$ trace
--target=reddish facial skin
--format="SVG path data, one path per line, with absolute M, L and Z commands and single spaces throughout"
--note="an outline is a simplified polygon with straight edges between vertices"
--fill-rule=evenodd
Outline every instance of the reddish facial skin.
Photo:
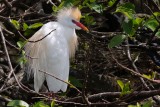
M 87 27 L 86 27 L 81 23 L 74 20 L 71 21 L 74 23 L 79 27 L 84 30 L 88 32 L 89 31 Z

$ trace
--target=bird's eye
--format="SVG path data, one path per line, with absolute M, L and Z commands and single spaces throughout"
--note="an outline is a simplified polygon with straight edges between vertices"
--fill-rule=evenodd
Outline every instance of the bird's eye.
M 77 22 L 74 20 L 71 21 L 75 24 Z

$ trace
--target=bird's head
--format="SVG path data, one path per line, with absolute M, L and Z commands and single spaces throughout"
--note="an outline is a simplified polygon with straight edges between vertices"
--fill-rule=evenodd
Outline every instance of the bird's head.
M 88 28 L 86 27 L 81 23 L 80 22 L 81 14 L 80 10 L 76 7 L 68 7 L 70 8 L 65 8 L 59 11 L 57 18 L 58 22 L 66 26 L 76 29 L 82 29 L 86 31 L 88 31 Z

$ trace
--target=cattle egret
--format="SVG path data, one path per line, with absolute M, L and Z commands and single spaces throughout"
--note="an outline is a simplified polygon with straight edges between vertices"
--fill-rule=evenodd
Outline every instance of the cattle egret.
M 25 45 L 25 49 L 27 60 L 26 69 L 28 76 L 28 78 L 33 75 L 34 79 L 34 88 L 36 92 L 39 92 L 45 80 L 46 80 L 49 91 L 51 91 L 55 93 L 61 90 L 61 91 L 65 92 L 67 88 L 67 84 L 59 80 L 58 80 L 52 76 L 45 73 L 43 73 L 47 72 L 64 81 L 68 81 L 69 73 L 69 58 L 74 57 L 76 48 L 78 43 L 77 42 L 77 36 L 75 32 L 75 29 L 82 29 L 86 31 L 88 31 L 87 27 L 86 27 L 82 24 L 78 21 L 80 21 L 81 13 L 79 9 L 74 7 L 68 7 L 70 8 L 65 8 L 59 11 L 57 17 L 57 21 L 55 22 L 47 22 L 49 23 L 43 25 L 29 40 L 30 41 L 35 41 L 43 38 L 45 38 L 41 40 L 33 43 L 29 42 Z M 41 71 L 39 70 L 44 71 L 44 72 L 40 72 Z

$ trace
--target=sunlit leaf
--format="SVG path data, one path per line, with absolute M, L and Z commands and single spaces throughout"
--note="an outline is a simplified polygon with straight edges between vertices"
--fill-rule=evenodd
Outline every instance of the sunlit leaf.
M 20 49 L 23 48 L 26 43 L 25 41 L 21 42 L 23 41 L 18 41 L 17 44 Z
M 137 105 L 135 106 L 140 107 L 141 107 L 141 106 L 137 101 Z
M 135 10 L 135 6 L 131 3 L 123 3 L 125 4 L 121 4 L 121 5 L 117 7 L 116 12 L 121 12 L 122 13 L 130 19 L 134 19 Z
M 54 98 L 51 103 L 51 107 L 55 107 L 55 103 Z
M 149 75 L 143 74 L 143 77 L 150 79 L 151 79 L 151 75 Z
M 26 31 L 28 29 L 28 25 L 25 23 L 23 23 L 23 31 Z
M 125 94 L 129 94 L 131 92 L 130 85 L 130 81 L 128 81 L 128 82 L 124 84 L 123 93 Z
M 20 25 L 18 21 L 16 20 L 11 19 L 11 22 L 16 28 L 17 29 L 19 30 L 20 29 Z
M 25 101 L 19 100 L 14 100 L 10 101 L 7 105 L 9 107 L 29 107 L 29 103 L 28 105 Z
M 50 106 L 41 101 L 40 102 L 36 102 L 33 106 L 34 107 L 50 107 Z
M 138 107 L 135 105 L 128 105 L 128 107 Z
M 153 14 L 157 17 L 159 17 L 160 16 L 160 12 L 154 12 Z
M 160 30 L 158 30 L 158 32 L 154 35 L 157 36 L 159 39 L 160 37 Z
M 149 19 L 145 22 L 145 26 L 152 30 L 153 32 L 155 30 L 158 25 L 159 27 L 159 24 L 156 19 Z
M 114 4 L 116 0 L 109 0 L 108 4 L 110 7 Z
M 109 48 L 112 48 L 119 45 L 124 41 L 127 36 L 125 35 L 117 35 L 113 37 L 110 41 L 108 45 Z
M 35 29 L 40 27 L 44 24 L 42 23 L 35 23 L 31 25 L 27 28 L 31 29 Z
M 123 92 L 124 84 L 121 80 L 117 80 L 117 82 Z
M 102 6 L 103 5 L 93 3 L 91 4 L 90 4 L 92 9 L 96 11 L 97 13 L 101 13 L 103 11 Z

